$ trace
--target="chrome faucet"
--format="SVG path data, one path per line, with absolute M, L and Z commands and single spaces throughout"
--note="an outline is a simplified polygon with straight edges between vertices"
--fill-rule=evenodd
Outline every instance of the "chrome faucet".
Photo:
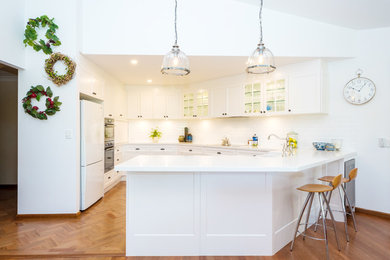
M 293 148 L 289 143 L 289 139 L 288 137 L 282 138 L 275 134 L 271 134 L 268 136 L 268 140 L 270 140 L 272 136 L 280 140 L 284 140 L 282 151 L 282 157 L 291 156 L 294 154 L 293 149 Z

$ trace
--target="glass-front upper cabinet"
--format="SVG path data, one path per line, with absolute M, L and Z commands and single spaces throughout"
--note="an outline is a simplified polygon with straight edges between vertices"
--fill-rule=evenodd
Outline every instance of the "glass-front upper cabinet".
M 192 93 L 187 93 L 189 94 L 184 94 L 183 99 L 184 113 L 184 117 L 193 117 L 195 111 L 194 106 L 195 101 L 194 98 L 194 94 Z
M 248 83 L 244 86 L 245 92 L 245 114 L 250 114 L 254 115 L 270 113 L 275 112 L 285 112 L 287 107 L 286 100 L 287 95 L 286 88 L 286 81 L 283 77 L 278 79 L 272 79 L 260 81 L 258 82 Z
M 272 79 L 265 84 L 266 89 L 265 92 L 265 110 L 268 112 L 285 112 L 287 107 L 286 102 L 287 93 L 286 90 L 286 80 L 284 79 Z
M 197 103 L 196 110 L 196 115 L 200 117 L 207 117 L 209 114 L 209 95 L 207 90 L 201 90 L 203 91 L 198 91 L 196 94 L 196 105 Z
M 207 117 L 209 114 L 209 95 L 207 90 L 201 90 L 194 93 L 187 93 L 183 95 L 183 103 L 184 117 L 190 118 L 197 117 Z
M 245 85 L 245 110 L 244 112 L 248 114 L 255 113 L 260 113 L 260 112 L 262 108 L 262 91 L 261 86 L 262 86 L 260 82 L 256 82 L 258 83 L 250 83 Z

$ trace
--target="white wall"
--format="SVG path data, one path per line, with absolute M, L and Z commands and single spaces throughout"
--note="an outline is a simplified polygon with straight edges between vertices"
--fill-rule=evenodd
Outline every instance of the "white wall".
M 0 137 L 0 185 L 10 185 L 17 184 L 17 106 L 18 102 L 17 89 L 17 76 L 9 77 L 0 77 L 0 110 L 3 111 L 1 118 Z
M 10 1 L 2 1 L 0 11 L 0 30 L 1 34 L 0 49 L 0 62 L 5 63 L 13 67 L 23 68 L 25 60 L 25 48 L 23 43 L 24 37 L 24 31 L 26 24 L 26 20 L 24 19 L 25 5 L 25 0 L 14 0 Z
M 83 43 L 82 52 L 88 54 L 129 54 L 162 55 L 169 51 L 173 43 L 174 37 L 173 17 L 174 1 L 163 1 L 157 0 L 143 1 L 114 0 L 110 1 L 100 0 L 85 0 L 83 8 Z M 178 29 L 179 37 L 178 42 L 182 50 L 189 55 L 209 55 L 248 56 L 254 49 L 258 41 L 258 7 L 235 0 L 186 0 L 178 2 Z M 318 22 L 265 9 L 263 14 L 264 40 L 276 56 L 349 57 L 354 56 L 355 52 L 356 32 L 352 30 Z
M 79 211 L 80 178 L 79 167 L 80 162 L 79 155 L 79 94 L 75 78 L 64 86 L 58 87 L 48 79 L 44 70 L 44 60 L 49 57 L 42 52 L 37 52 L 27 47 L 25 69 L 19 73 L 18 98 L 19 102 L 18 111 L 18 152 L 18 214 L 38 214 L 75 213 Z M 62 46 L 54 47 L 54 51 L 60 51 L 76 60 L 78 55 L 77 40 L 77 27 L 78 23 L 76 12 L 78 5 L 78 0 L 62 1 L 57 1 L 55 5 L 51 0 L 38 0 L 36 1 L 26 1 L 24 21 L 31 17 L 36 17 L 44 14 L 55 18 L 56 23 L 59 27 L 57 34 L 62 42 Z M 31 87 L 39 84 L 51 87 L 55 96 L 59 96 L 62 103 L 61 111 L 46 121 L 41 121 L 33 118 L 24 112 L 20 101 Z M 73 131 L 73 139 L 65 139 L 65 132 L 68 129 Z M 24 32 L 19 30 L 18 33 L 22 34 Z

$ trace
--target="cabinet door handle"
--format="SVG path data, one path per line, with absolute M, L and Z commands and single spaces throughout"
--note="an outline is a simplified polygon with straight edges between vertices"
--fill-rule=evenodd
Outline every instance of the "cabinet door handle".
M 164 148 L 160 148 L 160 150 L 164 151 L 166 149 Z
M 217 154 L 221 154 L 221 152 L 217 152 Z
M 121 117 L 124 115 L 120 114 L 120 118 Z
M 192 149 L 189 149 L 189 152 L 192 152 Z
M 140 150 L 140 148 L 135 148 L 135 150 Z
M 288 112 L 291 112 L 291 109 L 288 109 Z
M 93 95 L 97 95 L 96 92 L 92 92 Z
M 113 114 L 109 114 L 110 118 L 112 115 Z
M 111 179 L 111 176 L 109 176 L 108 179 Z
M 112 159 L 112 157 L 107 157 L 107 159 Z
M 119 159 L 116 160 L 119 161 Z

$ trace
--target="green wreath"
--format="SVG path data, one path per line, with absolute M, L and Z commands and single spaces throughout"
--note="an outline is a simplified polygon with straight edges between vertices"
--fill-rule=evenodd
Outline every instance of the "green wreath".
M 45 15 L 43 15 L 34 19 L 30 18 L 26 26 L 25 32 L 24 34 L 25 38 L 23 42 L 25 46 L 29 45 L 33 47 L 33 49 L 37 52 L 41 50 L 46 54 L 50 54 L 53 52 L 50 45 L 57 46 L 61 45 L 59 38 L 55 34 L 57 28 L 58 30 L 58 26 L 53 22 L 54 18 L 50 19 Z M 47 26 L 48 28 L 45 35 L 47 39 L 46 43 L 42 38 L 38 42 L 36 41 L 38 36 L 36 29 L 41 26 L 43 28 Z
M 30 90 L 27 92 L 26 96 L 22 100 L 24 111 L 28 114 L 35 118 L 42 120 L 47 120 L 47 115 L 52 116 L 58 111 L 60 111 L 60 106 L 62 103 L 58 101 L 60 97 L 56 96 L 52 101 L 53 94 L 49 86 L 45 89 L 41 84 L 36 86 L 32 86 Z M 46 111 L 38 111 L 38 106 L 31 106 L 31 101 L 34 97 L 39 102 L 42 96 L 46 96 Z
M 59 53 L 53 53 L 49 58 L 45 60 L 45 70 L 49 77 L 56 85 L 60 86 L 65 84 L 72 79 L 75 71 L 76 65 L 69 57 L 63 54 Z M 64 75 L 60 75 L 56 74 L 59 72 L 53 70 L 55 63 L 58 61 L 63 61 L 67 67 L 66 70 L 66 74 Z

